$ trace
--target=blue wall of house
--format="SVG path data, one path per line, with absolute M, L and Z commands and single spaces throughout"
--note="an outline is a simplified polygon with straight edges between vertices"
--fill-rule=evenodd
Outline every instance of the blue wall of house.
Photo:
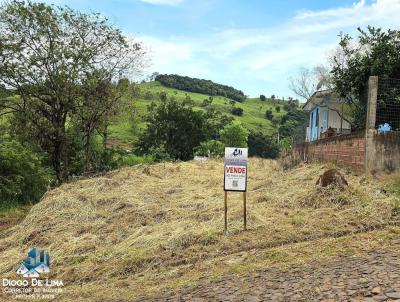
M 319 120 L 320 107 L 315 107 L 314 109 L 310 111 L 310 119 L 309 126 L 310 132 L 309 141 L 312 141 L 318 139 L 318 130 L 319 124 L 318 126 Z

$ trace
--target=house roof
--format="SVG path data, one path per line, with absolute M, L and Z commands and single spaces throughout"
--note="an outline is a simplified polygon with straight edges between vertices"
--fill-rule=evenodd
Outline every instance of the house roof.
M 310 110 L 314 107 L 318 105 L 327 105 L 330 103 L 343 103 L 343 99 L 338 96 L 334 91 L 333 89 L 328 89 L 326 90 L 321 90 L 314 92 L 314 93 L 307 101 L 302 107 L 303 110 Z

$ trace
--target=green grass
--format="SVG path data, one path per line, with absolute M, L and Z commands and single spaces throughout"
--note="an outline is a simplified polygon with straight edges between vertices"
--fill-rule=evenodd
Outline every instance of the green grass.
M 154 102 L 159 103 L 159 93 L 165 92 L 168 97 L 174 97 L 178 100 L 184 100 L 188 95 L 193 100 L 195 109 L 200 110 L 205 110 L 201 105 L 205 99 L 210 97 L 204 94 L 188 92 L 163 86 L 160 82 L 147 82 L 138 84 L 141 95 L 145 95 L 149 91 L 154 98 L 150 99 L 139 98 L 139 99 L 124 100 L 133 103 L 136 115 L 136 131 L 132 132 L 131 127 L 132 123 L 128 123 L 126 115 L 117 117 L 109 128 L 111 143 L 120 145 L 127 148 L 133 146 L 137 139 L 138 132 L 145 127 L 145 120 L 147 113 L 147 106 Z M 234 106 L 239 107 L 243 109 L 243 116 L 238 116 L 232 115 L 229 111 L 233 108 L 230 103 L 230 99 L 219 96 L 214 96 L 213 101 L 211 106 L 225 114 L 231 116 L 240 121 L 248 129 L 252 131 L 259 131 L 265 134 L 271 135 L 277 132 L 269 120 L 265 118 L 265 111 L 271 109 L 274 116 L 281 116 L 287 113 L 283 107 L 285 101 L 268 99 L 264 102 L 257 98 L 247 98 L 244 103 L 235 102 Z M 275 106 L 281 106 L 280 112 L 276 112 Z
M 387 191 L 396 195 L 399 197 L 400 197 L 400 177 L 397 177 L 391 181 L 386 185 L 386 189 Z
M 25 216 L 28 210 L 31 206 L 32 205 L 22 205 L 21 203 L 9 201 L 1 201 L 0 204 L 0 219 L 6 217 L 21 217 Z
M 399 176 L 395 178 L 388 183 L 386 185 L 385 189 L 390 193 L 396 196 L 397 198 L 394 199 L 393 211 L 393 215 L 399 216 L 400 218 L 400 176 Z

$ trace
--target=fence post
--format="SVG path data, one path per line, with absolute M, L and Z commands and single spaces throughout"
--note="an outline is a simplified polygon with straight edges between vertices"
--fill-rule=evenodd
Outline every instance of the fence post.
M 372 167 L 375 155 L 373 140 L 373 136 L 375 131 L 376 117 L 377 104 L 378 88 L 378 76 L 370 76 L 368 83 L 368 92 L 367 109 L 366 124 L 365 147 L 365 174 L 367 178 L 370 178 L 372 174 Z

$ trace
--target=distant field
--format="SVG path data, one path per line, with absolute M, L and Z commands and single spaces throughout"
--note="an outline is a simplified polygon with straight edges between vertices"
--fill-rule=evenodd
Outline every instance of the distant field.
M 248 98 L 244 103 L 235 102 L 234 106 L 243 109 L 243 116 L 235 116 L 230 113 L 232 106 L 228 98 L 218 96 L 214 96 L 213 101 L 211 106 L 225 114 L 241 121 L 245 127 L 250 130 L 257 131 L 270 135 L 274 134 L 276 131 L 270 121 L 265 118 L 265 111 L 271 109 L 274 115 L 283 115 L 287 113 L 283 108 L 284 101 L 268 99 L 264 102 L 257 98 Z M 147 113 L 147 106 L 154 102 L 159 103 L 159 93 L 165 92 L 168 97 L 174 97 L 179 100 L 184 100 L 188 95 L 193 101 L 197 110 L 204 110 L 201 106 L 204 100 L 210 98 L 207 94 L 193 93 L 166 87 L 158 82 L 149 82 L 139 84 L 138 85 L 141 95 L 148 93 L 152 94 L 152 99 L 136 98 L 132 98 L 136 114 L 136 122 L 137 130 L 142 129 L 146 126 L 144 121 Z M 111 143 L 114 144 L 129 147 L 136 141 L 138 131 L 132 134 L 131 125 L 127 120 L 127 116 L 122 116 L 117 118 L 110 127 L 110 135 Z M 275 106 L 281 106 L 280 112 L 276 112 Z

